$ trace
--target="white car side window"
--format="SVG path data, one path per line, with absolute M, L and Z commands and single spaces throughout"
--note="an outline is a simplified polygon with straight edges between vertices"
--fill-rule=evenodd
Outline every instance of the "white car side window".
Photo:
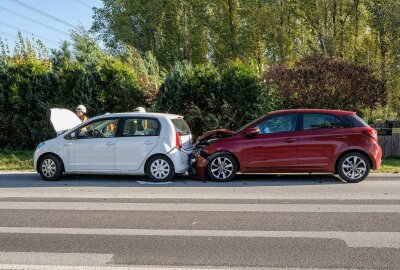
M 104 119 L 106 120 L 101 120 L 93 122 L 85 126 L 79 130 L 79 138 L 83 139 L 98 138 L 106 138 L 115 137 L 117 131 L 118 119 Z
M 159 125 L 158 121 L 154 119 L 138 118 L 129 118 L 125 120 L 122 132 L 122 136 L 127 136 L 125 137 L 134 136 L 157 136 L 159 132 Z

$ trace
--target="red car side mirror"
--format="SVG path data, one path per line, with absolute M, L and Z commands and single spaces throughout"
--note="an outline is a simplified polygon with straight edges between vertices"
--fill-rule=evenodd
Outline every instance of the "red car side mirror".
M 260 134 L 260 129 L 258 128 L 249 128 L 245 131 L 245 135 L 248 137 L 254 137 Z

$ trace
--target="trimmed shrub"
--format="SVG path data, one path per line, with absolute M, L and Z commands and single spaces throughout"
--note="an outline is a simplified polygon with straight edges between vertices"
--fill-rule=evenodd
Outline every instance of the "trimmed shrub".
M 296 108 L 317 108 L 351 110 L 360 113 L 366 108 L 372 108 L 386 99 L 386 90 L 383 81 L 375 78 L 370 70 L 360 66 L 340 60 L 315 56 L 307 56 L 298 62 L 292 67 L 281 65 L 272 68 L 264 74 L 264 79 L 273 87 L 275 87 L 282 100 L 285 100 L 284 106 Z
M 223 128 L 236 129 L 248 122 L 262 115 L 276 107 L 276 100 L 272 98 L 270 91 L 258 78 L 255 71 L 249 67 L 239 62 L 235 62 L 225 66 L 220 70 L 211 65 L 199 65 L 193 66 L 188 63 L 184 62 L 178 64 L 173 68 L 160 88 L 154 108 L 159 111 L 175 113 L 184 115 L 195 136 L 199 135 L 205 131 L 210 129 Z
M 118 58 L 113 57 L 103 52 L 98 48 L 89 49 L 96 44 L 90 40 L 88 36 L 84 36 L 78 40 L 80 44 L 74 44 L 75 48 L 74 55 L 70 52 L 67 44 L 63 44 L 61 49 L 53 52 L 51 60 L 45 55 L 40 56 L 21 40 L 19 44 L 19 51 L 13 55 L 0 54 L 0 104 L 1 108 L 0 115 L 0 148 L 23 149 L 33 149 L 39 142 L 55 136 L 54 130 L 49 120 L 49 110 L 53 107 L 68 108 L 72 110 L 79 104 L 84 104 L 89 109 L 89 115 L 94 116 L 108 112 L 133 111 L 134 108 L 145 104 L 144 91 L 140 88 L 135 71 L 129 65 Z
M 57 86 L 57 81 L 47 62 L 36 59 L 30 58 L 22 60 L 18 59 L 12 63 L 7 64 L 5 69 L 6 73 L 1 75 L 2 79 L 0 88 L 1 104 L 3 109 L 1 115 L 1 135 L 0 148 L 6 147 L 24 149 L 31 149 L 35 147 L 37 143 L 49 137 L 53 133 L 48 122 L 48 114 Z

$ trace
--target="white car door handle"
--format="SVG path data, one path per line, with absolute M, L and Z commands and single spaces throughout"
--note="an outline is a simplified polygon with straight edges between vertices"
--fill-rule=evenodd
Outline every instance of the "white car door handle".
M 107 146 L 113 146 L 115 144 L 111 142 L 107 142 L 106 145 Z
M 155 144 L 151 141 L 146 141 L 145 144 L 148 145 Z

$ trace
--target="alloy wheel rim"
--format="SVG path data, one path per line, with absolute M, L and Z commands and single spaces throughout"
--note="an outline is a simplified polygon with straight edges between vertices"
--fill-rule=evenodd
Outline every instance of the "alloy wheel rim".
M 233 172 L 233 165 L 231 160 L 225 157 L 218 157 L 214 159 L 211 164 L 211 172 L 213 176 L 219 179 L 225 179 L 229 177 Z
M 45 159 L 42 163 L 42 173 L 47 177 L 51 177 L 55 175 L 56 171 L 56 166 L 55 162 L 51 159 Z
M 154 161 L 153 162 L 151 165 L 151 172 L 154 177 L 161 180 L 166 178 L 169 175 L 170 171 L 170 167 L 167 161 L 166 161 L 162 159 L 158 159 Z
M 350 178 L 354 180 L 356 180 L 364 176 L 367 170 L 367 167 L 365 161 L 361 158 L 357 156 L 351 156 L 347 158 L 346 158 L 342 165 L 342 170 L 345 175 Z

